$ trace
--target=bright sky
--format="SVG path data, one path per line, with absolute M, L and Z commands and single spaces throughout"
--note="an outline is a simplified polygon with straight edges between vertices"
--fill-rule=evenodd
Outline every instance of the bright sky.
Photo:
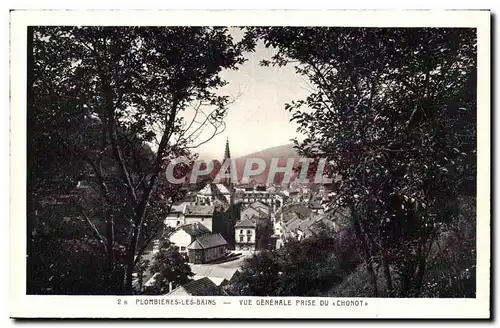
M 223 159 L 226 137 L 229 138 L 231 157 L 234 158 L 271 147 L 291 143 L 291 139 L 299 136 L 296 130 L 297 124 L 290 122 L 291 114 L 284 109 L 284 104 L 293 100 L 299 100 L 305 98 L 309 93 L 310 88 L 302 77 L 295 73 L 293 66 L 281 67 L 260 67 L 259 62 L 263 59 L 269 59 L 274 53 L 274 49 L 267 49 L 261 42 L 257 47 L 255 52 L 246 54 L 248 61 L 241 66 L 237 71 L 224 71 L 222 77 L 230 83 L 219 91 L 233 98 L 240 96 L 229 107 L 229 111 L 226 120 L 226 130 L 221 134 L 215 137 L 209 142 L 199 147 L 198 152 L 201 158 L 208 159 Z M 235 40 L 239 40 L 242 34 L 238 29 L 232 29 L 231 32 Z M 206 130 L 199 138 L 203 140 L 212 134 L 213 130 Z

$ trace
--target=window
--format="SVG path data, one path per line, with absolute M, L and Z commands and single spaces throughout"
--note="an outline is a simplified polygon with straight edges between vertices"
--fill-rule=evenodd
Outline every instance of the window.
M 244 240 L 244 236 L 240 236 L 240 240 L 238 241 L 243 242 Z
M 240 234 L 243 234 L 243 230 L 240 230 Z
M 182 246 L 180 247 L 180 251 L 185 251 L 186 249 L 186 247 Z
M 250 242 L 251 240 L 251 236 L 247 236 L 247 242 Z
M 247 230 L 247 235 L 251 235 L 251 230 Z
M 180 225 L 180 221 L 177 221 L 177 225 Z
M 201 218 L 202 223 L 204 220 L 204 218 Z

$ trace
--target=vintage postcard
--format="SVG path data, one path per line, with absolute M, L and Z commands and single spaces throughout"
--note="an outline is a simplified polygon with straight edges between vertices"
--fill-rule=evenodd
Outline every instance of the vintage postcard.
M 10 317 L 19 318 L 490 318 L 490 11 L 278 11 L 168 11 L 43 11 L 15 10 L 10 13 L 11 119 Z

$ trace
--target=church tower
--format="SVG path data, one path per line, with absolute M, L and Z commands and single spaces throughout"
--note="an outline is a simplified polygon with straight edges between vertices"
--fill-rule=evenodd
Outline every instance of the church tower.
M 224 160 L 229 159 L 231 158 L 230 153 L 229 145 L 229 141 L 227 137 L 226 142 L 224 157 Z
M 226 142 L 224 156 L 223 163 L 227 160 L 231 160 L 229 144 L 229 141 L 227 137 Z M 231 179 L 229 178 L 225 179 L 221 182 L 231 191 L 232 191 L 232 186 Z M 229 166 L 226 172 L 227 173 L 231 174 L 230 168 Z

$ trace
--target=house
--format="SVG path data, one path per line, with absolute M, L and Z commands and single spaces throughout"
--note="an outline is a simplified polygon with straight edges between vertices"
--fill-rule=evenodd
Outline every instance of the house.
M 249 218 L 245 218 L 235 223 L 235 242 L 236 250 L 255 250 L 256 238 L 256 230 L 257 226 L 255 222 Z
M 176 288 L 166 295 L 170 296 L 215 296 L 220 295 L 220 288 L 208 278 L 204 277 L 196 280 L 191 281 L 183 285 Z
M 165 226 L 168 227 L 175 228 L 178 226 L 183 224 L 183 213 L 185 209 L 185 207 L 190 203 L 186 202 L 182 202 L 184 203 L 176 204 L 172 205 L 170 211 L 167 216 L 164 222 Z
M 198 192 L 196 196 L 196 200 L 198 204 L 207 205 L 211 205 L 213 200 L 215 199 L 215 196 L 212 190 L 212 187 L 210 183 L 206 184 L 204 188 Z
M 306 219 L 310 217 L 314 213 L 308 207 L 302 204 L 298 203 L 299 204 L 292 204 L 288 205 L 284 208 L 283 208 L 281 212 L 283 214 L 281 215 L 284 222 L 285 222 L 292 218 L 297 216 L 301 219 Z
M 332 221 L 325 218 L 324 219 L 317 221 L 312 225 L 305 231 L 304 232 L 304 237 L 307 238 L 314 235 L 318 235 L 322 233 L 327 229 L 331 231 L 338 231 L 338 228 L 336 223 Z
M 188 251 L 187 248 L 196 238 L 205 234 L 211 234 L 210 230 L 203 225 L 197 222 L 193 223 L 185 224 L 178 227 L 174 232 L 169 235 L 169 240 L 177 249 L 182 255 L 187 255 Z
M 184 212 L 184 224 L 188 224 L 198 222 L 205 226 L 211 231 L 213 231 L 213 222 L 214 210 L 215 210 L 214 206 L 191 205 L 187 205 Z
M 227 248 L 228 244 L 221 234 L 218 233 L 214 234 L 206 234 L 199 236 L 187 247 L 189 260 L 192 263 L 196 264 L 200 264 L 216 260 L 226 256 L 227 252 Z
M 197 222 L 203 225 L 212 232 L 213 228 L 213 218 L 215 209 L 214 206 L 206 205 L 195 205 L 187 202 L 172 207 L 171 211 L 167 216 L 164 222 L 165 227 L 176 228 L 182 225 L 195 223 Z

